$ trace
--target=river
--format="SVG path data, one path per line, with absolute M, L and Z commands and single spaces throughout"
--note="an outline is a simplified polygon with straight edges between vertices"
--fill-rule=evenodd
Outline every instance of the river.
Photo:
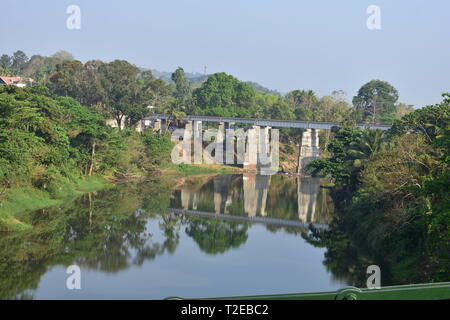
M 142 183 L 129 183 L 98 192 L 87 194 L 62 206 L 25 214 L 19 218 L 34 226 L 29 232 L 0 235 L 0 299 L 159 299 L 171 296 L 180 296 L 186 298 L 324 291 L 341 289 L 347 285 L 346 281 L 333 275 L 324 264 L 325 249 L 313 246 L 307 239 L 310 223 L 313 227 L 326 229 L 333 216 L 333 206 L 326 189 L 321 188 L 319 178 L 231 174 L 225 175 L 193 177 L 164 183 L 156 179 Z M 65 272 L 70 265 L 79 266 L 81 289 L 68 290 L 66 282 L 70 275 Z

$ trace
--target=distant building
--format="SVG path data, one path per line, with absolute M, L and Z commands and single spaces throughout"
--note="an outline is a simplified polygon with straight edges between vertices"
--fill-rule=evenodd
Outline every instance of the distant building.
M 16 77 L 0 76 L 0 85 L 13 85 L 19 87 L 24 87 L 27 85 L 27 81 L 29 83 L 33 83 L 33 79 L 29 78 Z

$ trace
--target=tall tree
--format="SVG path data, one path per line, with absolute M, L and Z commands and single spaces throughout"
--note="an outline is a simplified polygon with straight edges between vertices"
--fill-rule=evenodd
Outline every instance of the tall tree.
M 27 56 L 23 51 L 19 50 L 15 52 L 14 53 L 12 59 L 12 67 L 14 71 L 18 74 L 21 74 L 22 71 L 28 61 L 28 57 Z
M 57 60 L 64 61 L 70 61 L 74 60 L 74 59 L 73 55 L 69 52 L 62 50 L 59 51 L 52 55 L 52 58 L 59 59 Z
M 205 110 L 209 109 L 211 114 L 222 115 L 226 115 L 230 116 L 237 115 L 239 108 L 243 109 L 252 107 L 255 103 L 255 90 L 246 83 L 240 81 L 233 76 L 222 73 L 217 73 L 210 76 L 207 81 L 203 83 L 201 87 L 194 90 L 193 94 L 197 105 L 200 109 Z
M 356 110 L 357 120 L 361 120 L 367 122 L 377 123 L 384 116 L 395 113 L 395 104 L 399 97 L 398 91 L 390 84 L 388 82 L 379 80 L 372 80 L 364 85 L 360 88 L 357 95 L 353 99 L 353 104 Z
M 101 84 L 104 91 L 104 102 L 107 109 L 116 121 L 120 129 L 123 123 L 127 126 L 134 126 L 140 120 L 148 114 L 148 105 L 150 98 L 143 89 L 142 85 L 138 78 L 140 71 L 137 67 L 123 60 L 115 60 L 114 62 L 102 64 L 98 69 Z
M 178 67 L 174 73 L 172 73 L 171 78 L 174 81 L 176 90 L 174 94 L 176 99 L 175 101 L 178 109 L 183 110 L 188 110 L 190 106 L 191 102 L 191 98 L 192 90 L 191 85 L 189 80 L 186 76 L 183 68 Z
M 12 64 L 12 62 L 11 57 L 6 54 L 3 54 L 0 58 L 0 68 L 10 68 Z

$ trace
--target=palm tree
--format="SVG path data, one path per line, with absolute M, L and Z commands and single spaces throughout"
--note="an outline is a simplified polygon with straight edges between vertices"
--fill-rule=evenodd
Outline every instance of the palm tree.
M 377 130 L 365 129 L 362 133 L 361 137 L 355 142 L 350 143 L 350 147 L 348 150 L 349 159 L 354 167 L 360 167 L 364 165 L 370 157 L 373 154 L 384 150 L 386 146 L 385 136 L 382 130 Z

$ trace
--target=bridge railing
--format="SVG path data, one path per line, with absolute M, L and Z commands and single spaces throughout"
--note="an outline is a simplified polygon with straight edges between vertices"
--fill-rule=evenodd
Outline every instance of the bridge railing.
M 450 300 L 450 282 L 442 283 L 416 284 L 408 285 L 390 286 L 372 289 L 351 287 L 346 288 L 336 291 L 308 293 L 276 294 L 270 295 L 239 296 L 229 297 L 206 298 L 198 300 Z M 168 300 L 183 300 L 183 298 L 177 297 L 169 297 Z
M 322 129 L 329 130 L 335 126 L 341 126 L 341 124 L 336 122 L 316 122 L 312 121 L 290 120 L 269 119 L 251 118 L 236 118 L 226 117 L 204 116 L 193 116 L 189 115 L 178 119 L 185 121 L 193 121 L 216 122 L 241 123 L 262 126 L 264 126 L 294 128 L 313 129 Z M 389 125 L 381 125 L 361 124 L 356 124 L 357 127 L 364 128 L 387 130 L 392 127 Z M 167 120 L 171 116 L 159 114 L 144 118 L 145 119 L 153 120 L 162 119 Z

